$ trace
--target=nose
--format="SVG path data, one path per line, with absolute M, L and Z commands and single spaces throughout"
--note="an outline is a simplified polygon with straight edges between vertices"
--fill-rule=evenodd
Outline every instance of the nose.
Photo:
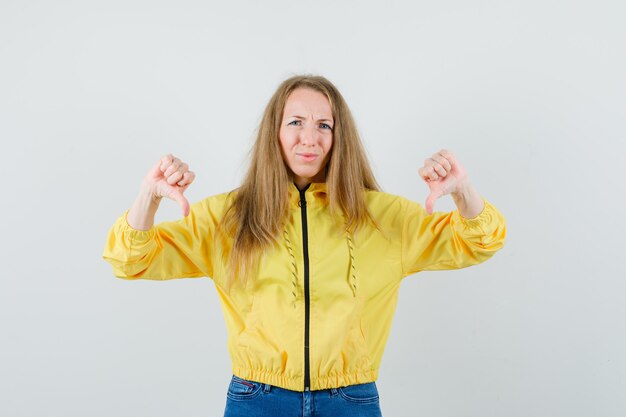
M 314 126 L 309 125 L 303 127 L 300 131 L 300 143 L 305 146 L 313 146 L 316 142 L 316 138 L 318 133 Z

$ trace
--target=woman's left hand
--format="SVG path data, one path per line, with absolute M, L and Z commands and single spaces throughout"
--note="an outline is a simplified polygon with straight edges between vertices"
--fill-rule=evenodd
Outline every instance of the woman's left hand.
M 459 192 L 469 183 L 466 171 L 451 152 L 446 150 L 441 150 L 425 160 L 423 166 L 418 170 L 419 174 L 429 187 L 430 193 L 426 200 L 425 208 L 428 213 L 432 214 L 434 207 L 435 201 L 442 196 Z

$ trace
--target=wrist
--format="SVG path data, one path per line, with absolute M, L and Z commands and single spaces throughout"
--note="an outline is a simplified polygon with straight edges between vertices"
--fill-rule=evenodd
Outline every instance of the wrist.
M 455 188 L 450 194 L 455 200 L 460 199 L 467 199 L 473 192 L 473 185 L 466 179 L 459 182 Z
M 459 185 L 455 191 L 451 194 L 461 216 L 467 219 L 471 219 L 474 218 L 480 214 L 484 208 L 484 201 L 477 191 L 469 181 L 465 181 Z
M 137 199 L 142 201 L 144 206 L 149 206 L 147 205 L 158 207 L 163 197 L 154 193 L 151 189 L 142 185 L 139 192 Z
M 136 198 L 132 207 L 138 213 L 143 213 L 148 214 L 153 216 L 157 211 L 159 207 L 162 198 L 154 195 L 154 194 L 147 191 L 140 191 Z

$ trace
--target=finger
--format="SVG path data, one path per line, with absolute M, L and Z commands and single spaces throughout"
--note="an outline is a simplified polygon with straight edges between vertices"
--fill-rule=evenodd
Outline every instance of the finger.
M 185 186 L 191 184 L 195 178 L 195 174 L 191 171 L 188 171 L 183 174 L 183 178 L 178 182 L 177 181 L 177 185 L 181 186 Z
M 167 177 L 166 178 L 166 182 L 171 185 L 173 185 L 180 181 L 182 178 L 183 180 L 183 173 L 179 171 L 176 171 Z
M 436 160 L 432 157 L 430 160 L 431 165 L 433 169 L 439 176 L 444 177 L 447 175 L 447 171 L 442 164 L 441 164 Z
M 423 178 L 434 181 L 439 179 L 440 176 L 444 176 L 448 173 L 432 158 L 426 158 L 424 161 L 423 174 Z
M 441 149 L 437 154 L 444 158 L 449 162 L 451 166 L 455 164 L 456 162 L 456 158 L 454 154 L 450 151 L 445 149 Z
M 164 173 L 167 169 L 173 162 L 175 158 L 172 154 L 168 154 L 164 156 L 163 156 L 160 161 L 160 171 Z
M 150 175 L 154 177 L 158 176 L 162 174 L 162 172 L 160 169 L 162 162 L 160 159 L 158 162 L 154 164 L 149 172 Z
M 425 207 L 428 214 L 432 214 L 433 213 L 436 200 L 441 196 L 441 194 L 436 192 L 433 192 L 428 196 L 425 203 Z
M 436 153 L 438 154 L 433 155 L 432 160 L 436 162 L 438 164 L 442 166 L 445 170 L 447 172 L 451 171 L 452 167 L 452 165 L 450 161 L 442 154 L 440 153 Z
M 183 172 L 187 169 L 181 169 L 185 164 L 177 158 L 175 158 L 170 166 L 164 171 L 163 176 L 168 177 L 177 171 L 181 171 Z
M 429 166 L 427 172 L 428 179 L 432 181 L 435 181 L 439 179 L 439 175 L 435 170 L 433 166 Z
M 181 191 L 175 188 L 172 188 L 168 197 L 174 200 L 181 206 L 183 213 L 185 217 L 189 215 L 190 210 L 190 206 L 188 201 L 184 196 Z
M 435 172 L 432 166 L 427 166 L 429 167 L 424 167 L 420 168 L 419 173 L 419 174 L 424 181 L 435 181 L 439 179 L 439 175 Z
M 165 178 L 170 176 L 177 171 L 183 174 L 187 171 L 188 171 L 189 165 L 179 160 L 176 160 L 168 168 L 164 173 Z

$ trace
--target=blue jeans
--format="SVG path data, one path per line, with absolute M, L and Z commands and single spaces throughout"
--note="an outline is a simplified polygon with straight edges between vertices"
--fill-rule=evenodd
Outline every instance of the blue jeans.
M 382 417 L 377 388 L 375 382 L 322 390 L 300 392 L 288 390 L 267 384 L 246 380 L 233 375 L 228 390 L 224 417 L 338 417 L 348 416 L 353 417 Z

